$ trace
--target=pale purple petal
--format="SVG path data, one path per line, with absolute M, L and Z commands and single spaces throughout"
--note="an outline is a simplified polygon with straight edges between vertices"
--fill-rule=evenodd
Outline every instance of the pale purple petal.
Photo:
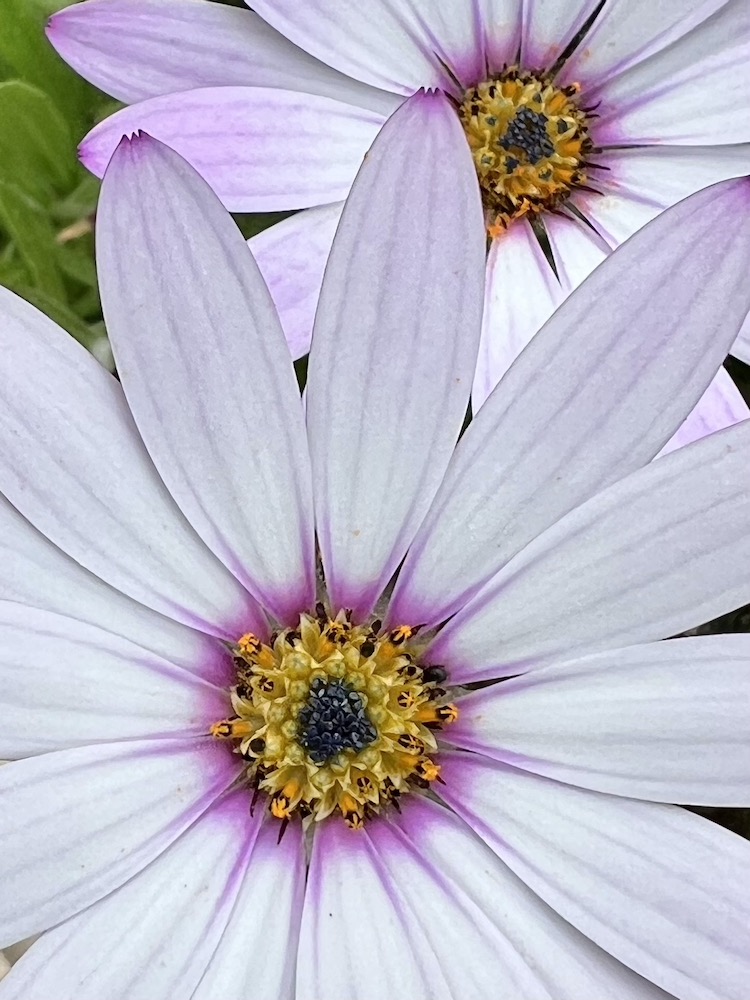
M 644 143 L 706 144 L 717 145 L 747 142 L 750 138 L 750 74 L 747 69 L 750 52 L 750 7 L 745 0 L 728 0 L 717 13 L 662 51 L 635 65 L 597 89 L 587 92 L 587 100 L 601 101 L 596 124 L 596 141 L 599 146 Z M 676 0 L 669 5 L 676 23 L 684 19 L 683 5 Z M 653 11 L 662 9 L 662 4 L 650 4 Z M 701 7 L 716 7 L 714 0 Z
M 122 143 L 105 178 L 97 218 L 97 255 L 103 310 L 123 389 L 147 449 L 176 503 L 204 542 L 253 596 L 279 621 L 289 623 L 314 602 L 316 584 L 311 476 L 300 394 L 291 359 L 268 290 L 240 232 L 206 184 L 178 154 L 145 136 Z
M 429 998 L 433 1000 L 457 1000 L 435 968 L 435 959 L 421 925 L 406 908 L 398 891 L 384 876 L 374 848 L 366 831 L 355 835 L 340 821 L 334 820 L 316 825 L 305 896 L 297 963 L 297 985 L 295 1000 L 327 1000 L 357 998 L 363 1000 L 392 1000 L 396 997 Z M 428 899 L 425 912 L 430 913 Z
M 0 604 L 0 759 L 13 759 L 54 750 L 100 742 L 160 736 L 206 735 L 211 723 L 226 716 L 229 694 L 132 642 L 106 631 L 69 618 L 2 600 Z
M 744 322 L 737 339 L 731 350 L 732 354 L 747 364 L 750 364 L 750 314 Z
M 430 651 L 431 660 L 449 665 L 454 682 L 515 675 L 552 662 L 674 635 L 748 603 L 750 590 L 747 562 L 750 557 L 750 420 L 667 455 L 602 492 L 567 515 L 526 547 L 440 632 Z
M 629 970 L 564 921 L 517 878 L 455 814 L 423 796 L 410 796 L 404 803 L 402 813 L 390 823 L 372 823 L 367 829 L 383 867 L 410 907 L 414 920 L 421 920 L 442 973 L 454 984 L 454 996 L 498 996 L 522 1000 L 580 1000 L 590 997 L 624 1000 L 667 1000 L 667 995 Z
M 579 221 L 567 216 L 549 213 L 543 219 L 560 283 L 566 294 L 570 294 L 608 255 L 613 246 L 590 228 Z
M 258 234 L 249 241 L 250 248 L 272 296 L 293 358 L 297 359 L 309 352 L 314 318 L 325 268 L 343 205 L 339 203 L 304 210 Z
M 617 74 L 659 52 L 698 26 L 727 4 L 727 0 L 700 0 L 687 4 L 682 0 L 659 0 L 658 4 L 649 0 L 608 0 L 603 6 L 587 35 L 566 62 L 560 75 L 561 82 L 580 82 L 585 88 L 599 87 Z M 561 6 L 567 6 L 564 0 L 557 0 Z
M 83 910 L 142 870 L 199 817 L 237 776 L 237 766 L 228 750 L 211 739 L 162 740 L 104 744 L 56 752 L 4 765 L 0 770 L 2 861 L 0 868 L 0 922 L 3 946 L 46 929 Z
M 211 86 L 251 86 L 274 87 L 326 96 L 388 114 L 394 105 L 392 97 L 349 78 L 316 60 L 275 31 L 255 13 L 201 0 L 88 0 L 51 15 L 46 34 L 60 55 L 82 76 L 117 99 L 129 103 L 169 93 Z
M 241 888 L 249 866 L 255 874 L 254 848 L 262 816 L 249 817 L 247 792 L 241 791 L 218 802 L 144 870 L 113 893 L 43 935 L 22 958 L 2 986 L 2 1000 L 133 1000 L 194 997 L 193 991 L 222 941 L 223 932 L 240 902 Z M 257 923 L 251 935 L 260 938 L 263 928 Z M 245 919 L 260 920 L 260 913 L 245 913 Z
M 695 408 L 662 450 L 662 455 L 750 417 L 750 411 L 741 394 L 725 369 L 721 368 Z
M 367 614 L 400 562 L 443 476 L 464 419 L 479 339 L 484 278 L 485 238 L 477 180 L 460 125 L 445 96 L 419 93 L 392 117 L 368 156 L 345 208 L 327 269 L 315 325 L 308 378 L 307 405 L 319 540 L 332 607 L 353 608 L 358 616 Z
M 236 897 L 236 902 L 212 959 L 190 1000 L 210 1000 L 252 997 L 252 1000 L 295 1000 L 296 954 L 306 877 L 304 847 L 299 824 L 290 826 L 278 844 L 278 822 L 269 820 L 262 826 Z M 247 813 L 247 799 L 245 794 L 244 813 Z
M 484 582 L 542 530 L 599 489 L 649 461 L 660 450 L 704 392 L 735 337 L 750 302 L 746 263 L 750 247 L 750 190 L 745 181 L 733 181 L 693 196 L 654 220 L 609 258 L 568 298 L 514 364 L 462 438 L 441 489 L 419 533 L 397 582 L 390 620 L 437 623 L 459 608 Z
M 614 247 L 626 239 L 665 209 L 694 193 L 717 182 L 750 173 L 750 143 L 731 146 L 656 146 L 608 150 L 596 160 L 608 168 L 606 173 L 598 174 L 593 185 L 602 190 L 603 195 L 577 191 L 574 201 L 589 221 L 609 244 Z M 553 225 L 559 222 L 553 215 L 547 222 L 554 220 Z
M 519 877 L 567 921 L 637 973 L 683 1000 L 746 1000 L 750 966 L 750 846 L 743 839 L 678 807 L 648 803 L 582 790 L 468 754 L 445 754 L 441 759 L 446 784 L 440 793 Z
M 523 0 L 475 0 L 474 7 L 480 22 L 480 34 L 484 49 L 484 61 L 489 72 L 498 72 L 507 64 L 511 64 L 515 61 L 520 45 L 522 24 L 521 19 Z M 471 85 L 486 74 L 481 73 L 479 78 L 468 81 Z
M 718 806 L 746 806 L 750 800 L 750 733 L 746 724 L 750 707 L 750 635 L 719 635 L 677 639 L 611 651 L 549 667 L 475 692 L 459 701 L 459 719 L 446 735 L 456 745 L 567 783 L 632 798 Z
M 176 150 L 200 172 L 230 210 L 240 212 L 259 212 L 295 209 L 344 200 L 356 172 L 385 118 L 382 114 L 354 107 L 331 98 L 260 87 L 224 87 L 200 89 L 157 97 L 118 112 L 95 127 L 81 144 L 80 155 L 85 167 L 101 177 L 122 138 L 142 130 Z
M 484 310 L 480 345 L 472 392 L 472 405 L 474 413 L 478 411 L 507 370 L 535 334 L 546 322 L 563 299 L 564 293 L 529 224 L 523 219 L 492 241 L 487 262 Z
M 526 68 L 544 70 L 550 70 L 570 41 L 581 30 L 598 6 L 599 0 L 527 0 L 523 3 L 524 13 L 520 64 Z
M 234 638 L 243 631 L 266 628 L 255 602 L 205 546 L 178 510 L 153 466 L 134 425 L 119 383 L 83 348 L 45 316 L 7 290 L 0 288 L 3 419 L 0 423 L 0 490 L 41 532 L 83 566 L 125 594 L 170 617 L 217 635 Z
M 67 556 L 19 514 L 6 499 L 0 496 L 0 589 L 3 599 L 65 616 L 99 627 L 138 644 L 175 664 L 219 685 L 230 683 L 232 664 L 224 645 L 214 638 L 169 619 L 132 600 L 106 584 Z
M 335 0 L 253 0 L 252 6 L 265 20 L 293 42 L 331 66 L 357 79 L 399 94 L 408 95 L 422 87 L 457 92 L 454 77 L 464 86 L 471 86 L 484 72 L 482 11 L 487 4 L 459 3 L 454 0 L 430 0 L 429 4 L 415 0 L 368 0 L 367 4 Z

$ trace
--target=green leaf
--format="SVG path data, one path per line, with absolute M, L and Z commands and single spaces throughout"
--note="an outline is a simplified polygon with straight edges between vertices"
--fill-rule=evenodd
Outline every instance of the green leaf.
M 62 223 L 70 223 L 92 215 L 97 205 L 100 183 L 99 179 L 93 175 L 85 173 L 79 183 L 71 193 L 50 208 L 54 219 Z
M 6 281 L 4 274 L 2 283 L 43 312 L 85 346 L 89 347 L 102 336 L 99 330 L 84 322 L 64 303 L 40 289 L 31 287 L 20 282 Z
M 67 192 L 76 183 L 77 171 L 75 145 L 68 124 L 50 97 L 39 89 L 21 81 L 0 82 L 0 180 L 17 184 L 38 200 L 48 203 L 57 195 Z
M 31 285 L 60 300 L 65 300 L 65 291 L 57 260 L 58 250 L 55 240 L 55 234 L 48 216 L 43 208 L 16 184 L 0 180 L 0 222 L 15 245 L 29 275 Z

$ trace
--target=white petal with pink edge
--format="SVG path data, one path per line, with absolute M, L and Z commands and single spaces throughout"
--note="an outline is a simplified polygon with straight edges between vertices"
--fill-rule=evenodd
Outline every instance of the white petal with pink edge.
M 630 647 L 547 667 L 470 694 L 459 702 L 459 719 L 445 736 L 458 746 L 573 785 L 634 798 L 717 806 L 745 806 L 750 800 L 750 738 L 746 722 L 750 705 L 750 635 L 718 635 L 684 638 Z
M 296 209 L 336 202 L 346 197 L 354 177 L 385 116 L 326 97 L 263 87 L 213 87 L 157 97 L 118 112 L 95 127 L 82 142 L 79 156 L 86 167 L 100 177 L 123 136 L 142 130 L 176 150 L 207 180 L 229 210 L 239 212 L 260 212 Z
M 226 748 L 209 739 L 164 739 L 105 744 L 56 752 L 4 765 L 0 770 L 0 789 L 4 805 L 0 820 L 3 849 L 0 870 L 0 942 L 4 946 L 48 928 L 85 909 L 142 870 L 200 816 L 237 776 L 237 766 Z
M 428 651 L 431 661 L 448 665 L 454 683 L 517 675 L 549 663 L 672 636 L 750 602 L 750 581 L 744 565 L 750 556 L 750 422 L 744 422 L 669 454 L 608 488 L 568 514 L 519 553 L 446 625 Z
M 251 627 L 266 628 L 253 599 L 207 549 L 177 508 L 153 466 L 134 425 L 119 383 L 80 345 L 37 309 L 0 287 L 2 366 L 0 373 L 5 414 L 0 426 L 0 490 L 41 532 L 83 566 L 119 590 L 156 611 L 213 634 L 232 638 Z
M 44 752 L 100 742 L 160 736 L 196 736 L 206 734 L 212 722 L 226 716 L 229 694 L 131 642 L 99 628 L 65 617 L 3 600 L 0 604 L 0 759 L 14 759 Z
M 745 1000 L 750 967 L 750 846 L 743 839 L 676 806 L 647 803 L 578 789 L 470 754 L 446 754 L 441 757 L 446 785 L 440 794 L 524 882 L 566 920 L 616 958 L 653 983 L 684 1000 Z
M 240 232 L 208 186 L 178 154 L 145 135 L 122 143 L 105 177 L 97 217 L 97 255 L 103 310 L 123 388 L 143 441 L 171 495 L 202 540 L 253 596 L 279 621 L 288 625 L 313 604 L 316 587 L 311 475 L 300 394 L 291 359 L 268 291 Z
M 241 886 L 256 869 L 255 846 L 262 818 L 249 816 L 246 795 L 238 792 L 219 801 L 146 868 L 113 893 L 43 935 L 23 957 L 0 988 L 2 1000 L 50 1000 L 141 1000 L 153 1000 L 158 997 L 190 998 L 221 942 L 223 933 L 240 901 Z
M 318 537 L 332 607 L 352 608 L 360 616 L 368 613 L 399 564 L 442 479 L 464 419 L 479 339 L 484 278 L 485 236 L 476 174 L 458 120 L 444 95 L 418 93 L 389 120 L 363 166 L 343 214 L 327 269 L 314 329 L 307 388 L 307 416 L 313 469 Z
M 296 955 L 306 876 L 304 846 L 299 825 L 290 826 L 279 843 L 279 823 L 269 819 L 261 828 L 237 894 L 236 901 L 215 952 L 191 1000 L 214 1000 L 218 998 L 251 997 L 255 1000 L 295 1000 Z
M 528 542 L 562 515 L 606 485 L 651 460 L 698 402 L 734 339 L 750 303 L 745 261 L 750 250 L 750 187 L 743 179 L 701 192 L 661 215 L 610 256 L 562 305 L 516 361 L 462 438 L 439 492 L 408 555 L 395 588 L 389 620 L 438 623 L 455 611 Z M 710 241 L 705 235 L 708 221 L 714 227 Z
M 52 14 L 46 34 L 60 55 L 81 75 L 108 94 L 127 103 L 189 89 L 217 86 L 250 86 L 275 87 L 327 96 L 387 113 L 393 104 L 392 97 L 344 76 L 310 56 L 267 25 L 256 13 L 200 0 L 88 0 Z
M 249 246 L 272 296 L 293 358 L 297 359 L 309 352 L 314 319 L 325 269 L 333 240 L 341 215 L 343 204 L 338 203 L 304 210 L 265 230 L 249 240 Z

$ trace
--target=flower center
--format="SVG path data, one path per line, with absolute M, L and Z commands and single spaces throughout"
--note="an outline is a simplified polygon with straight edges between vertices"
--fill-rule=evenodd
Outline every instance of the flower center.
M 398 797 L 416 787 L 424 788 L 439 777 L 440 769 L 431 757 L 437 750 L 435 732 L 458 717 L 455 706 L 446 702 L 446 691 L 439 685 L 447 678 L 443 667 L 420 665 L 414 642 L 418 629 L 404 626 L 379 635 L 380 623 L 353 625 L 344 611 L 331 620 L 320 607 L 318 616 L 301 615 L 299 628 L 281 631 L 268 646 L 250 634 L 241 637 L 234 649 L 237 683 L 232 690 L 233 717 L 215 724 L 210 731 L 217 738 L 230 740 L 247 764 L 246 777 L 255 790 L 253 805 L 261 791 L 269 795 L 271 814 L 286 823 L 295 815 L 319 821 L 338 811 L 352 829 L 362 828 L 365 819 L 391 804 L 398 808 Z
M 557 88 L 547 76 L 512 68 L 468 90 L 458 111 L 470 146 L 480 182 L 490 236 L 498 236 L 515 218 L 555 208 L 567 198 L 573 188 L 585 182 L 586 155 L 594 149 L 589 135 L 587 114 L 577 105 L 578 85 Z

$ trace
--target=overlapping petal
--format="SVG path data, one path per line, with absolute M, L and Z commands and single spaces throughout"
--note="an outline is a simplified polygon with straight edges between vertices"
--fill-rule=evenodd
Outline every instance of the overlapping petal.
M 91 905 L 138 873 L 193 823 L 236 777 L 236 766 L 225 748 L 210 740 L 162 739 L 109 744 L 65 750 L 4 765 L 0 770 L 0 792 L 3 802 L 0 824 L 3 848 L 0 864 L 0 940 L 4 946 L 53 926 Z
M 401 108 L 383 129 L 357 179 L 343 215 L 327 270 L 315 324 L 307 385 L 307 415 L 313 468 L 318 536 L 332 607 L 353 608 L 358 615 L 367 614 L 400 562 L 444 474 L 464 418 L 479 339 L 484 276 L 484 234 L 478 184 L 461 128 L 445 97 L 419 93 Z
M 277 32 L 255 13 L 202 0 L 88 0 L 52 14 L 46 34 L 61 56 L 82 76 L 117 99 L 129 103 L 188 89 L 218 86 L 249 86 L 274 87 L 326 96 L 387 113 L 393 106 L 392 97 L 355 81 L 315 59 Z
M 326 97 L 263 87 L 213 87 L 160 96 L 118 112 L 95 127 L 81 144 L 80 155 L 85 166 L 100 177 L 122 138 L 142 130 L 176 150 L 198 170 L 230 210 L 240 212 L 259 212 L 295 209 L 336 202 L 345 198 L 357 169 L 384 120 L 382 113 L 366 110 Z
M 609 258 L 563 304 L 518 359 L 461 440 L 441 488 L 405 562 L 394 592 L 391 620 L 438 623 L 452 613 L 533 537 L 597 490 L 650 460 L 662 447 L 701 396 L 738 332 L 750 301 L 745 262 L 750 246 L 748 183 L 732 181 L 692 196 L 655 220 Z M 706 226 L 715 226 L 708 239 Z
M 747 525 L 750 514 L 750 421 L 745 421 L 664 457 L 615 484 L 568 514 L 524 549 L 443 628 L 430 650 L 431 660 L 448 664 L 455 682 L 516 675 L 549 663 L 674 635 L 750 602 L 750 583 L 746 569 L 750 543 Z
M 276 619 L 287 624 L 314 602 L 316 584 L 311 477 L 300 394 L 287 347 L 267 289 L 241 235 L 210 189 L 177 154 L 146 136 L 123 142 L 104 181 L 97 221 L 97 249 L 103 309 L 121 381 L 139 431 L 162 478 L 192 526 L 218 558 Z
M 637 801 L 579 789 L 470 754 L 446 754 L 442 759 L 445 784 L 440 793 L 494 851 L 533 890 L 571 924 L 634 971 L 682 1000 L 745 1000 L 750 967 L 750 846 L 743 839 L 678 807 Z
M 533 0 L 533 2 L 522 2 L 523 22 L 520 52 L 522 65 L 528 68 L 550 69 L 554 65 L 569 43 L 580 31 L 593 14 L 599 4 L 599 0 Z
M 23 300 L 0 287 L 3 321 L 0 331 L 2 392 L 5 410 L 0 425 L 0 490 L 38 529 L 84 567 L 129 596 L 162 613 L 213 634 L 234 638 L 251 627 L 264 631 L 264 622 L 252 598 L 202 543 L 173 502 L 140 440 L 118 382 L 65 332 Z
M 52 613 L 1 600 L 0 605 L 0 759 L 13 759 L 43 752 L 99 742 L 166 735 L 205 735 L 211 722 L 225 716 L 228 694 L 132 642 L 99 628 Z
M 333 239 L 341 216 L 342 204 L 338 203 L 304 210 L 261 232 L 249 241 L 250 248 L 272 296 L 293 358 L 296 359 L 309 352 L 314 319 L 324 272 Z
M 685 638 L 616 650 L 552 666 L 475 692 L 460 701 L 460 716 L 448 735 L 454 744 L 570 784 L 639 799 L 721 806 L 745 806 L 750 800 L 750 734 L 746 723 L 750 706 L 750 636 L 720 635 Z
M 750 410 L 739 390 L 723 366 L 719 371 L 694 409 L 662 450 L 661 454 L 665 454 L 750 417 Z
M 43 935 L 20 961 L 0 987 L 1 1000 L 99 1000 L 153 1000 L 157 997 L 190 998 L 222 940 L 223 932 L 237 905 L 250 861 L 254 862 L 254 847 L 262 821 L 260 815 L 249 817 L 246 795 L 240 792 L 214 805 L 151 864 L 116 891 Z

